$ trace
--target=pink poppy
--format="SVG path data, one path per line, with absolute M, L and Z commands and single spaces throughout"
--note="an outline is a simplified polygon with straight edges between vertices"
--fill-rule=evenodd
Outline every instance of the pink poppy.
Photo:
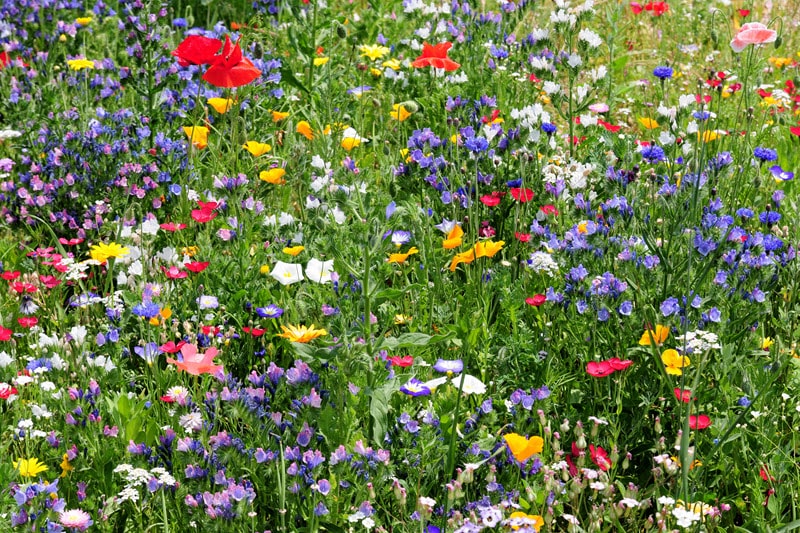
M 0 341 L 6 341 L 10 340 L 13 332 L 11 329 L 4 328 L 3 326 L 0 326 Z
M 546 301 L 546 296 L 543 294 L 537 294 L 533 296 L 525 299 L 526 304 L 536 307 L 543 305 Z
M 599 378 L 606 377 L 614 373 L 615 370 L 608 361 L 604 361 L 594 362 L 588 362 L 586 369 L 587 373 L 592 376 Z
M 172 265 L 168 268 L 162 266 L 161 268 L 165 275 L 170 279 L 182 279 L 188 277 L 188 272 L 180 269 L 176 265 Z
M 388 361 L 394 366 L 402 367 L 403 368 L 411 366 L 413 363 L 413 356 L 408 355 L 404 356 L 396 356 L 388 357 Z
M 482 203 L 487 206 L 492 207 L 499 205 L 502 199 L 500 193 L 495 191 L 490 194 L 484 195 L 479 198 Z
M 195 344 L 184 344 L 181 349 L 182 360 L 179 361 L 171 358 L 167 358 L 167 363 L 174 364 L 180 369 L 193 375 L 214 374 L 224 369 L 222 365 L 214 365 L 213 360 L 218 354 L 218 350 L 214 347 L 210 348 L 203 353 L 199 353 Z
M 19 317 L 17 320 L 21 327 L 30 328 L 38 324 L 38 318 L 34 317 Z
M 186 224 L 170 222 L 168 223 L 164 223 L 160 224 L 160 228 L 166 231 L 174 232 L 179 231 L 186 228 Z
M 62 281 L 55 277 L 51 275 L 39 275 L 40 282 L 47 288 L 50 289 L 54 288 L 62 283 Z
M 712 424 L 710 417 L 707 415 L 704 414 L 700 415 L 689 415 L 689 426 L 691 429 L 700 430 L 708 428 Z
M 633 360 L 621 360 L 615 357 L 608 360 L 608 362 L 612 368 L 616 371 L 620 371 L 627 368 L 633 364 Z
M 674 388 L 674 392 L 676 399 L 684 403 L 689 403 L 692 398 L 690 390 L 678 388 Z
M 177 343 L 177 345 L 174 341 L 170 341 L 158 347 L 162 352 L 169 353 L 178 353 L 186 342 L 182 340 Z
M 776 41 L 777 37 L 777 32 L 758 22 L 751 22 L 743 25 L 733 39 L 730 44 L 735 53 L 740 53 L 749 45 L 760 45 Z

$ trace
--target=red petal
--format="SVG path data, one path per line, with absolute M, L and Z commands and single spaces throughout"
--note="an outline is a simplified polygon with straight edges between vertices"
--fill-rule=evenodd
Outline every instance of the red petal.
M 533 199 L 534 193 L 531 189 L 525 188 L 517 188 L 515 187 L 510 189 L 511 194 L 514 198 L 522 203 L 525 203 Z
M 216 59 L 216 54 L 222 45 L 221 40 L 196 35 L 192 35 L 183 40 L 176 49 L 172 51 L 172 55 L 178 58 L 178 62 L 182 66 L 209 64 L 213 63 Z
M 202 77 L 206 82 L 217 87 L 232 88 L 246 85 L 252 82 L 261 75 L 261 71 L 255 67 L 249 59 L 243 58 L 239 63 L 231 67 L 227 67 L 219 63 L 211 66 Z

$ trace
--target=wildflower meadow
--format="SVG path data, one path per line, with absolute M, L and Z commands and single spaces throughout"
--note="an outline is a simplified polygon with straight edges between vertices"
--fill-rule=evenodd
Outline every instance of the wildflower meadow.
M 0 0 L 0 495 L 0 532 L 408 532 L 788 532 L 800 529 L 800 271 L 798 260 L 798 193 L 794 178 L 800 164 L 800 5 L 792 0 L 621 1 L 615 0 Z

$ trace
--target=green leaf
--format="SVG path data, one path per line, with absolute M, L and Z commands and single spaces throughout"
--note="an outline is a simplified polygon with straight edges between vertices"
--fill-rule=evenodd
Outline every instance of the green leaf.
M 297 79 L 289 66 L 284 66 L 280 68 L 281 76 L 281 80 L 298 89 L 306 93 L 310 93 L 310 91 Z
M 388 414 L 390 406 L 389 402 L 392 394 L 399 389 L 398 380 L 395 378 L 386 382 L 380 387 L 372 391 L 370 399 L 370 415 L 373 420 L 373 433 L 372 437 L 374 442 L 382 442 L 388 426 Z
M 429 335 L 422 333 L 406 333 L 401 335 L 398 337 L 388 337 L 384 338 L 378 343 L 377 348 L 380 349 L 395 350 L 401 348 L 421 347 L 426 345 L 431 341 L 432 337 Z

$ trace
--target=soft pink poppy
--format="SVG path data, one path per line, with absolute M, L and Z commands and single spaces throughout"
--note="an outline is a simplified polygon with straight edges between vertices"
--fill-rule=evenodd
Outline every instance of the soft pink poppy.
M 587 373 L 591 376 L 599 378 L 606 377 L 610 375 L 616 371 L 608 361 L 604 361 L 594 362 L 588 362 L 586 369 Z
M 615 357 L 608 360 L 609 365 L 616 371 L 620 371 L 627 368 L 633 364 L 633 360 L 621 360 Z
M 760 45 L 776 41 L 777 37 L 777 32 L 758 22 L 751 22 L 743 25 L 733 39 L 730 44 L 734 52 L 739 53 L 743 51 L 749 45 Z
M 700 415 L 689 415 L 689 426 L 691 429 L 700 430 L 708 428 L 712 423 L 710 417 L 707 415 L 704 414 Z
M 215 374 L 223 369 L 223 365 L 214 365 L 213 360 L 218 354 L 218 350 L 214 347 L 210 348 L 203 353 L 199 353 L 195 344 L 186 344 L 181 348 L 182 362 L 171 358 L 167 358 L 167 362 L 176 365 L 179 369 L 194 375 L 211 374 Z

